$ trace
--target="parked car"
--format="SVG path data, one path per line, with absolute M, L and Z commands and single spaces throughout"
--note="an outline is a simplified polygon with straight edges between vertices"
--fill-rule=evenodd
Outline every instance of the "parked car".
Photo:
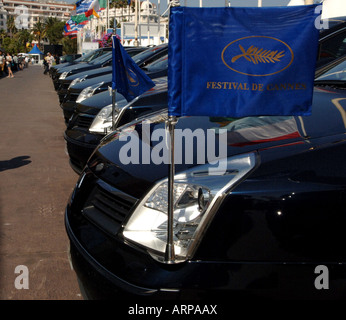
M 78 103 L 80 103 L 84 100 L 94 95 L 108 90 L 109 87 L 111 87 L 112 79 L 112 74 L 107 74 L 102 76 L 93 78 L 73 85 L 68 88 L 68 92 L 65 96 L 62 101 L 61 106 L 63 110 L 65 121 L 67 121 L 72 115 Z M 166 55 L 149 64 L 142 68 L 145 73 L 152 79 L 154 79 L 167 76 L 168 66 L 168 62 L 167 55 Z
M 334 18 L 327 21 L 329 28 L 321 30 L 320 34 L 318 55 L 317 62 L 317 67 L 320 67 L 336 59 L 341 57 L 346 54 L 346 17 L 340 17 L 338 18 Z
M 55 89 L 59 91 L 61 81 L 67 78 L 66 77 L 74 74 L 79 73 L 112 65 L 112 52 L 108 51 L 100 56 L 86 63 L 82 63 L 72 65 L 59 69 L 56 74 L 56 78 L 53 81 Z M 130 56 L 140 52 L 144 49 L 140 47 L 126 47 L 125 49 Z
M 175 188 L 173 233 L 175 253 L 171 262 L 166 264 L 167 218 L 167 186 L 168 164 L 156 160 L 164 157 L 165 138 L 153 134 L 165 131 L 167 114 L 164 112 L 128 123 L 105 137 L 91 156 L 79 179 L 66 207 L 65 224 L 70 243 L 71 261 L 85 298 L 92 299 L 144 300 L 151 299 L 219 299 L 230 301 L 239 297 L 305 299 L 344 299 L 346 277 L 344 244 L 346 240 L 346 167 L 344 159 L 346 152 L 346 93 L 344 89 L 346 68 L 344 63 L 319 76 L 316 80 L 311 116 L 225 118 L 203 117 L 179 117 L 176 130 L 197 132 L 198 142 L 186 150 L 182 140 L 180 160 L 175 167 Z M 223 172 L 215 170 L 216 163 L 205 163 L 198 157 L 213 141 L 217 145 L 221 128 L 227 132 L 227 163 Z M 316 286 L 317 270 L 321 265 L 329 270 L 329 290 L 321 290 Z M 208 131 L 215 132 L 214 138 L 206 143 Z M 142 164 L 144 152 L 149 152 L 150 157 Z
M 56 87 L 56 83 L 61 73 L 58 73 L 60 69 L 63 69 L 69 66 L 81 63 L 87 63 L 92 61 L 103 55 L 103 54 L 111 52 L 112 48 L 106 47 L 108 48 L 100 48 L 96 50 L 89 52 L 81 57 L 74 60 L 75 61 L 69 62 L 61 63 L 50 68 L 49 73 L 53 81 L 55 87 Z
M 110 75 L 112 72 L 112 66 L 104 67 L 87 71 L 80 72 L 67 77 L 63 80 L 59 80 L 60 86 L 57 90 L 58 91 L 59 101 L 61 103 L 65 102 L 64 100 L 68 93 L 68 89 L 78 83 L 91 78 L 108 74 Z M 149 64 L 163 56 L 167 54 L 168 48 L 167 44 L 163 44 L 154 48 L 146 49 L 142 47 L 137 47 L 134 49 L 127 49 L 127 51 L 135 62 L 139 67 L 144 68 Z
M 74 171 L 79 175 L 86 164 L 89 157 L 105 135 L 112 130 L 112 96 L 107 92 L 102 92 L 91 97 L 78 104 L 74 114 L 67 126 L 64 136 L 66 143 L 66 147 L 69 157 L 69 162 Z M 117 126 L 120 126 L 140 117 L 145 116 L 162 109 L 167 108 L 167 77 L 154 79 L 155 87 L 145 93 L 135 102 L 129 104 L 123 96 L 118 93 L 116 97 L 118 111 L 116 114 Z M 123 109 L 127 111 L 119 111 Z
M 64 55 L 60 57 L 60 63 L 72 62 L 81 57 L 83 56 L 80 54 L 66 54 L 68 55 Z

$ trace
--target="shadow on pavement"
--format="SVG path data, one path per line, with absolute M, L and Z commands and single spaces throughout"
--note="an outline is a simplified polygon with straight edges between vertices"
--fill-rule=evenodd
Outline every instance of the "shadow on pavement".
M 14 158 L 13 158 L 10 160 L 0 161 L 0 172 L 3 171 L 11 169 L 15 169 L 22 166 L 29 164 L 33 161 L 29 160 L 30 156 L 19 156 Z

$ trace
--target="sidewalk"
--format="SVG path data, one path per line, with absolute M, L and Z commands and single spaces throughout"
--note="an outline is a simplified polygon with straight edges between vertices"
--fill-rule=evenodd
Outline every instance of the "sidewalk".
M 64 211 L 70 194 L 78 177 L 69 166 L 63 136 L 65 126 L 57 95 L 49 75 L 43 75 L 43 67 L 36 65 L 14 73 L 14 78 L 0 78 L 0 135 L 1 139 L 0 156 L 0 300 L 80 300 L 81 296 L 74 271 L 71 270 L 68 258 L 68 238 L 65 231 L 64 220 Z M 28 268 L 28 289 L 17 289 L 15 285 L 16 277 L 25 275 L 21 273 L 15 274 L 15 267 L 22 264 Z

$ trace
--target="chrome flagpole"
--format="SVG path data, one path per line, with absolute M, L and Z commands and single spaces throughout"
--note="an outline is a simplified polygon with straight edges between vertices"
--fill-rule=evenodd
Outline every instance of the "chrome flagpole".
M 174 178 L 175 174 L 174 151 L 174 136 L 175 126 L 177 122 L 177 118 L 174 116 L 170 116 L 166 122 L 166 132 L 169 137 L 169 151 L 170 157 L 168 177 L 168 197 L 167 220 L 167 240 L 165 252 L 165 263 L 170 264 L 174 263 L 175 261 L 174 240 L 173 242 L 174 233 L 173 235 L 174 213 Z M 168 8 L 175 6 L 180 6 L 179 0 L 171 0 Z
M 115 113 L 117 108 L 116 101 L 116 89 L 113 89 L 113 83 L 112 86 L 112 130 L 113 132 L 116 128 L 115 123 Z M 114 55 L 114 50 L 115 46 L 114 41 L 114 37 L 116 37 L 116 32 L 115 17 L 114 19 L 113 29 L 112 44 L 112 55 Z M 113 56 L 113 61 L 112 68 L 115 68 L 114 62 L 114 58 Z
M 112 89 L 112 130 L 113 132 L 116 128 L 115 119 L 115 113 L 117 109 L 116 96 L 116 90 L 114 89 Z
M 167 240 L 165 254 L 165 262 L 169 264 L 174 263 L 175 257 L 174 244 L 173 237 L 174 209 L 174 178 L 175 174 L 174 151 L 174 135 L 175 127 L 177 120 L 175 116 L 169 116 L 168 120 L 166 120 L 166 131 L 169 136 L 169 151 L 170 157 L 168 177 L 168 201 L 167 224 Z

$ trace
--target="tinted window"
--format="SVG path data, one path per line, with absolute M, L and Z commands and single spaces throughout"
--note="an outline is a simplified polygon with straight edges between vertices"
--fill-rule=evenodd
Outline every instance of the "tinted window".
M 323 63 L 334 60 L 336 58 L 338 58 L 346 54 L 346 31 L 343 31 L 333 35 L 321 42 L 319 52 L 318 60 Z
M 346 60 L 343 61 L 330 69 L 321 75 L 317 78 L 316 79 L 317 81 L 326 80 L 342 81 L 346 81 Z

